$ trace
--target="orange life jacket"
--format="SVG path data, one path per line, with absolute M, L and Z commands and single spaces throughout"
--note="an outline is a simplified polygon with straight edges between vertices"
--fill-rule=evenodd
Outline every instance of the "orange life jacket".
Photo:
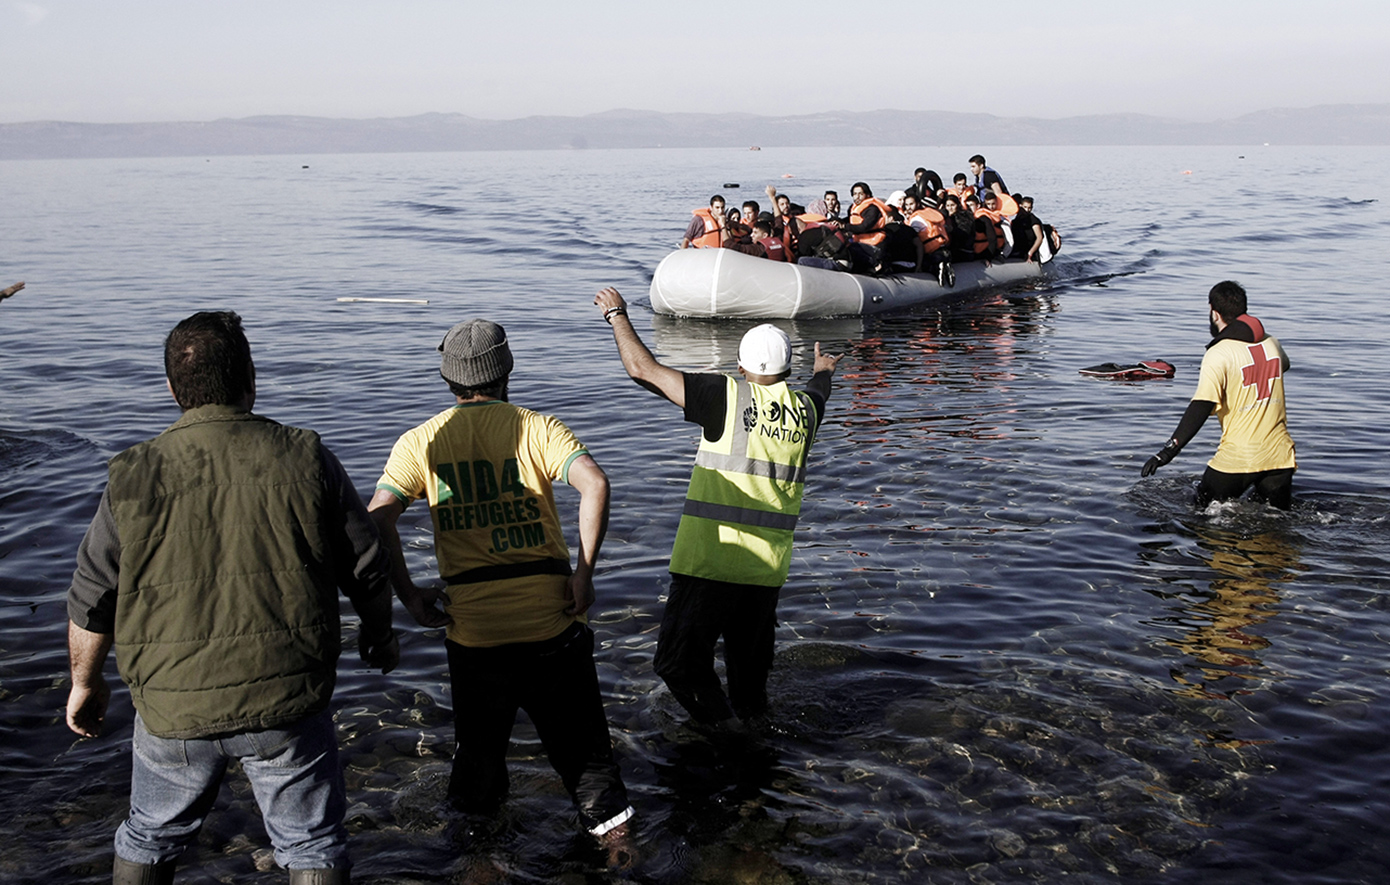
M 984 218 L 988 223 L 989 228 L 993 231 L 996 245 L 995 252 L 1001 254 L 1006 246 L 1006 241 L 1001 224 L 1001 216 L 997 211 L 993 212 L 980 207 L 974 214 L 977 219 Z M 984 231 L 976 230 L 975 235 L 974 252 L 979 255 L 990 251 L 988 234 Z
M 945 224 L 945 216 L 937 210 L 929 207 L 923 207 L 915 212 L 908 220 L 909 225 L 914 228 L 922 242 L 924 250 L 928 253 L 949 247 L 949 238 Z
M 978 197 L 974 187 L 967 184 L 960 189 L 955 186 L 948 187 L 944 193 L 955 196 L 962 206 L 964 206 L 966 198 L 970 196 Z
M 862 210 L 869 205 L 877 206 L 879 213 L 879 219 L 875 226 L 868 232 L 852 234 L 853 239 L 857 242 L 869 245 L 878 245 L 887 238 L 883 231 L 890 216 L 889 209 L 885 203 L 874 197 L 869 197 L 850 209 L 850 223 L 856 225 L 862 223 Z
M 1016 201 L 1008 194 L 996 195 L 998 200 L 998 207 L 997 212 L 1002 217 L 1012 217 L 1017 215 L 1019 211 L 1019 207 Z
M 693 210 L 692 214 L 701 218 L 704 222 L 705 232 L 691 241 L 691 245 L 697 248 L 716 248 L 720 246 L 720 232 L 713 212 L 708 206 Z

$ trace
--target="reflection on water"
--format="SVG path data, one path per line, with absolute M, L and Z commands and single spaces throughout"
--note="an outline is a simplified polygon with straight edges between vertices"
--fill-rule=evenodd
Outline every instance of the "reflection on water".
M 1205 592 L 1195 592 L 1183 600 L 1186 606 L 1168 621 L 1184 630 L 1181 636 L 1166 640 L 1194 661 L 1173 669 L 1171 677 L 1193 696 L 1222 698 L 1251 690 L 1241 687 L 1239 680 L 1257 680 L 1271 677 L 1259 655 L 1271 643 L 1254 629 L 1276 615 L 1280 596 L 1275 586 L 1303 569 L 1297 558 L 1297 549 L 1282 532 L 1268 531 L 1249 537 L 1205 526 L 1199 528 L 1199 550 L 1209 556 L 1208 566 L 1216 575 Z
M 654 318 L 643 307 L 649 275 L 711 183 L 801 173 L 799 188 L 896 181 L 928 151 L 592 152 L 321 158 L 309 173 L 285 158 L 0 164 L 0 189 L 17 209 L 0 215 L 0 242 L 29 290 L 0 309 L 0 783 L 14 800 L 0 809 L 0 881 L 97 883 L 109 878 L 111 833 L 127 811 L 132 708 L 118 689 L 103 739 L 77 742 L 65 727 L 64 591 L 110 455 L 158 432 L 175 418 L 158 370 L 162 333 L 193 309 L 235 307 L 248 321 L 266 415 L 321 431 L 365 492 L 400 432 L 446 404 L 434 346 L 452 323 L 481 314 L 505 324 L 517 355 L 514 401 L 565 419 L 612 477 L 614 512 L 597 579 L 596 660 L 623 771 L 638 813 L 631 866 L 615 865 L 582 833 L 529 723 L 519 722 L 511 751 L 512 797 L 494 819 L 457 816 L 442 802 L 455 735 L 440 632 L 404 628 L 402 669 L 384 678 L 344 659 L 336 698 L 357 882 L 642 882 L 646 883 L 1381 882 L 1390 877 L 1390 709 L 1384 659 L 1390 612 L 1390 496 L 1383 471 L 1385 388 L 1372 374 L 1348 370 L 1345 316 L 1383 317 L 1379 287 L 1335 271 L 1380 257 L 1387 204 L 1304 203 L 1308 229 L 1336 232 L 1313 257 L 1269 222 L 1267 194 L 1303 192 L 1309 170 L 1339 168 L 1348 180 L 1383 181 L 1383 151 L 1267 151 L 1237 163 L 1223 149 L 1173 150 L 1017 149 L 1009 161 L 1070 235 L 1052 281 L 891 317 L 786 322 L 804 379 L 814 342 L 846 355 L 812 459 L 791 578 L 782 595 L 770 714 L 753 741 L 720 747 L 694 732 L 650 668 L 668 561 L 698 431 L 625 376 L 590 299 L 600 285 L 618 284 L 654 352 L 682 370 L 732 371 L 745 323 Z M 1158 476 L 1141 481 L 1138 469 L 1187 402 L 1206 336 L 1200 295 L 1223 275 L 1241 277 L 1294 357 L 1289 420 L 1301 456 L 1292 514 L 1237 503 L 1194 513 L 1190 500 L 1212 429 Z M 249 881 L 272 863 L 254 799 L 233 775 L 180 881 Z M 1110 385 L 1078 377 L 1079 367 L 1151 358 L 1175 362 L 1176 381 Z M 401 520 L 412 570 L 431 573 L 428 518 L 417 506 Z M 1144 213 L 1089 196 L 1109 186 L 1153 196 Z M 1341 310 L 1307 312 L 1310 261 L 1320 280 Z M 1353 342 L 1359 365 L 1381 365 L 1390 346 L 1372 335 Z M 337 304 L 337 295 L 411 295 L 429 305 Z M 556 214 L 538 180 L 565 180 L 568 211 Z M 1215 201 L 1173 170 L 1196 169 L 1222 190 Z M 1218 252 L 1202 234 L 1216 219 L 1232 233 Z M 558 490 L 572 525 L 575 497 Z

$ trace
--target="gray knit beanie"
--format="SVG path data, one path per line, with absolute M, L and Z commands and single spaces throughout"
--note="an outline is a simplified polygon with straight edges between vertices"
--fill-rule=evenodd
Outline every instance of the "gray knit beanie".
M 438 349 L 443 354 L 440 371 L 445 380 L 463 387 L 481 387 L 506 377 L 513 369 L 513 359 L 503 327 L 487 320 L 473 319 L 456 325 L 449 330 Z

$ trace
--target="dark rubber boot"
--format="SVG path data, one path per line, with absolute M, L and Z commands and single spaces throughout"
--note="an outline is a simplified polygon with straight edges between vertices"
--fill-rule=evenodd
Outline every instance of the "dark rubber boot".
M 350 885 L 350 879 L 349 870 L 341 868 L 333 869 L 289 869 L 290 879 L 290 885 Z
M 139 864 L 128 861 L 117 855 L 113 860 L 112 885 L 170 885 L 174 882 L 175 862 L 171 861 L 155 864 Z

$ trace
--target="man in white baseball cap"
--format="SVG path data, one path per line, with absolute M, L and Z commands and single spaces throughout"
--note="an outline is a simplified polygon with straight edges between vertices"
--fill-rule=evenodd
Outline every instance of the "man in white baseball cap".
M 612 328 L 624 367 L 634 381 L 684 409 L 685 419 L 704 429 L 670 562 L 671 582 L 653 666 L 695 722 L 724 731 L 742 731 L 742 722 L 763 714 L 767 707 L 766 681 L 772 665 L 777 599 L 789 571 L 793 532 L 801 506 L 808 452 L 822 418 L 839 355 L 822 355 L 818 342 L 814 349 L 813 375 L 805 390 L 794 391 L 785 383 L 791 368 L 791 344 L 786 332 L 769 323 L 746 332 L 739 347 L 740 376 L 681 372 L 660 364 L 642 342 L 628 318 L 625 301 L 615 288 L 601 290 L 594 298 Z M 714 646 L 723 636 L 728 692 L 724 691 L 714 667 Z

